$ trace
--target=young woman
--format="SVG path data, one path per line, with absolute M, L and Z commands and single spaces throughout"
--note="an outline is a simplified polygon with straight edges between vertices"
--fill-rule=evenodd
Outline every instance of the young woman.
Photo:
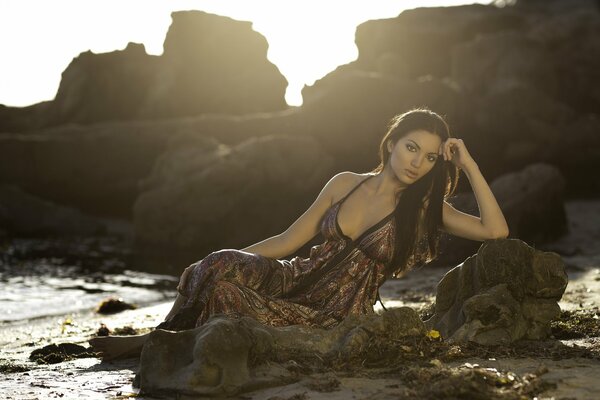
M 233 316 L 246 315 L 273 326 L 300 324 L 330 329 L 349 315 L 374 313 L 373 307 L 378 297 L 378 289 L 388 278 L 400 276 L 417 264 L 434 259 L 441 231 L 473 240 L 504 238 L 509 234 L 506 221 L 488 185 L 461 139 L 452 138 L 447 124 L 441 116 L 427 109 L 419 108 L 394 117 L 379 146 L 380 165 L 369 173 L 342 172 L 330 179 L 311 206 L 285 232 L 240 250 L 227 249 L 214 252 L 184 270 L 178 286 L 178 295 L 171 310 L 158 328 L 173 330 L 189 329 L 202 325 L 211 316 L 218 313 Z M 135 336 L 94 338 L 89 343 L 105 359 L 139 354 L 148 334 Z M 481 218 L 460 212 L 445 201 L 455 190 L 460 168 L 470 181 L 478 203 Z M 325 239 L 324 243 L 312 247 L 309 258 L 294 257 L 290 260 L 279 259 L 293 253 L 314 237 L 320 231 Z

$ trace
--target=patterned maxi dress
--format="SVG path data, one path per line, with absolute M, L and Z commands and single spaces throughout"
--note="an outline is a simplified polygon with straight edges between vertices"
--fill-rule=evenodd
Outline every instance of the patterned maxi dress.
M 186 299 L 179 311 L 170 319 L 158 325 L 157 328 L 172 330 L 192 329 L 205 323 L 211 315 L 219 313 L 234 316 L 249 316 L 264 324 L 275 326 L 284 326 L 298 324 L 329 329 L 336 325 L 349 315 L 374 313 L 373 307 L 378 297 L 378 290 L 384 281 L 384 268 L 392 259 L 395 234 L 395 220 L 393 212 L 368 229 L 354 241 L 343 234 L 337 220 L 337 214 L 344 200 L 365 181 L 374 175 L 369 175 L 341 199 L 330 207 L 321 219 L 320 228 L 325 241 L 311 248 L 309 258 L 294 257 L 290 260 L 280 260 L 238 250 L 226 249 L 213 252 L 195 264 L 180 292 Z

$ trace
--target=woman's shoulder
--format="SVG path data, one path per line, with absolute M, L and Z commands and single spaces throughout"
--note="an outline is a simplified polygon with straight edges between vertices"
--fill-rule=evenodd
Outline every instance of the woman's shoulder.
M 346 193 L 372 174 L 373 173 L 357 173 L 349 171 L 344 171 L 337 174 L 332 178 L 332 182 L 335 181 L 334 190 L 335 190 L 334 197 L 339 198 L 343 197 Z
M 335 175 L 332 179 L 339 183 L 339 186 L 343 187 L 348 185 L 357 184 L 371 175 L 374 175 L 371 173 L 357 173 L 349 171 L 344 171 Z

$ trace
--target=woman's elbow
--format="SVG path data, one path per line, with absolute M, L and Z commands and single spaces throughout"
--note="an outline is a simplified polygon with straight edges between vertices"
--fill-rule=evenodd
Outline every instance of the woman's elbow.
M 490 239 L 503 239 L 507 238 L 509 234 L 509 230 L 508 227 L 503 227 L 505 228 L 493 230 L 490 234 Z

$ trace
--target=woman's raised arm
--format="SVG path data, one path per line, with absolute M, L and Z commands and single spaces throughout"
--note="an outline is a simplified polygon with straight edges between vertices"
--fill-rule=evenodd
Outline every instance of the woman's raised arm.
M 490 188 L 475 162 L 470 155 L 461 139 L 450 138 L 440 145 L 440 152 L 446 160 L 450 160 L 455 165 L 463 170 L 469 180 L 478 204 L 481 218 L 458 211 L 447 202 L 443 202 L 443 219 L 444 229 L 451 234 L 469 239 L 482 241 L 487 239 L 506 238 L 509 233 L 508 226 L 501 210 Z
M 355 179 L 354 174 L 350 172 L 341 172 L 330 179 L 325 185 L 311 206 L 284 232 L 247 247 L 240 250 L 272 258 L 280 258 L 292 254 L 317 234 L 319 230 L 319 224 L 324 214 L 332 204 L 334 199 L 339 192 L 346 189 Z

